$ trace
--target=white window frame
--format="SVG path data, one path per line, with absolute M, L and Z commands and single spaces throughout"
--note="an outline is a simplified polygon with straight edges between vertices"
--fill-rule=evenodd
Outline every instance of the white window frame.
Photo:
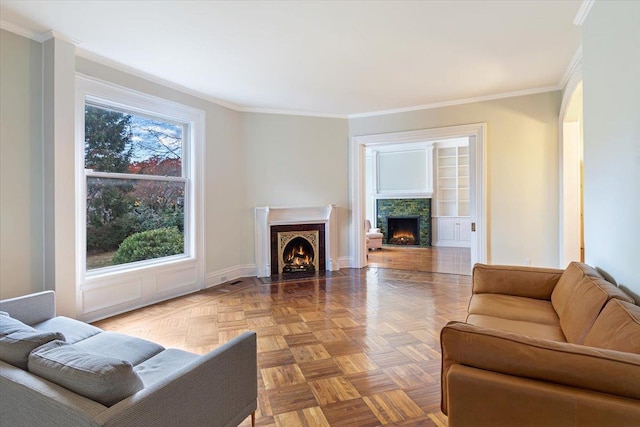
M 77 245 L 76 264 L 79 287 L 80 317 L 84 320 L 94 320 L 204 288 L 204 210 L 203 203 L 204 185 L 202 175 L 205 113 L 200 110 L 116 85 L 81 74 L 76 74 L 76 212 L 77 216 L 76 233 Z M 129 263 L 116 266 L 86 271 L 86 185 L 88 176 L 116 178 L 155 180 L 154 176 L 144 176 L 133 174 L 117 174 L 85 171 L 84 162 L 85 103 L 93 105 L 165 120 L 183 125 L 182 177 L 162 177 L 161 181 L 174 181 L 185 182 L 184 221 L 184 254 Z

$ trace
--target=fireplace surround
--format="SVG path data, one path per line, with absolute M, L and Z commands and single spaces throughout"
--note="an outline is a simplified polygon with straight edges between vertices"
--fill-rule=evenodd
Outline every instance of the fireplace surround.
M 274 225 L 270 226 L 270 241 L 271 275 L 285 274 L 313 273 L 326 270 L 325 259 L 325 224 L 306 224 Z
M 385 243 L 389 244 L 388 240 L 390 237 L 388 225 L 387 218 L 392 217 L 408 218 L 409 217 L 419 217 L 418 226 L 420 230 L 416 239 L 418 243 L 412 244 L 421 247 L 431 247 L 431 198 L 405 198 L 403 199 L 377 199 L 376 204 L 377 219 L 376 223 L 385 237 Z
M 255 207 L 255 244 L 256 276 L 261 277 L 268 277 L 275 274 L 281 274 L 284 260 L 277 259 L 283 255 L 277 250 L 279 243 L 282 249 L 289 243 L 298 237 L 298 249 L 301 244 L 303 250 L 311 248 L 314 252 L 314 265 L 315 271 L 334 271 L 339 270 L 338 255 L 338 242 L 337 238 L 338 226 L 337 222 L 336 205 L 328 205 L 312 207 Z M 317 232 L 317 247 L 315 247 L 314 240 L 315 232 Z M 282 240 L 279 242 L 278 234 L 279 232 Z M 296 267 L 290 267 L 294 272 Z M 275 246 L 276 251 L 272 251 Z
M 386 243 L 394 245 L 419 246 L 420 244 L 420 216 L 414 215 L 412 216 L 391 216 L 387 217 L 387 228 Z

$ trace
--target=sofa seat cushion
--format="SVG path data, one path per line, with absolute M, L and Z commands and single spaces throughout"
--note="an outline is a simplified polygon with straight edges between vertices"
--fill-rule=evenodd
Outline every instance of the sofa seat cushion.
M 466 323 L 486 328 L 497 329 L 511 332 L 535 338 L 544 339 L 561 342 L 567 342 L 559 325 L 549 325 L 519 320 L 514 320 L 485 315 L 475 314 L 469 314 L 467 318 Z
M 32 373 L 106 406 L 111 406 L 138 391 L 143 389 L 144 384 L 128 362 L 108 357 L 88 353 L 74 345 L 59 341 L 54 341 L 40 347 L 32 352 L 29 357 L 28 369 Z
M 25 370 L 27 369 L 29 355 L 33 350 L 42 345 L 54 340 L 60 340 L 64 341 L 65 337 L 62 333 L 42 332 L 37 330 L 32 327 L 27 325 L 16 319 L 4 315 L 0 317 L 0 360 Z
M 62 316 L 58 316 L 56 317 L 34 325 L 32 326 L 36 329 L 43 332 L 61 332 L 65 337 L 67 342 L 72 344 L 85 339 L 102 332 L 102 330 L 96 327 L 77 320 Z
M 199 358 L 199 355 L 176 349 L 167 349 L 134 367 L 135 372 L 139 375 L 146 387 L 153 385 L 178 371 Z
M 584 345 L 638 354 L 640 355 L 640 307 L 633 304 L 615 299 L 611 299 L 607 304 L 596 320 L 593 326 L 585 338 Z
M 126 361 L 135 366 L 163 351 L 165 349 L 161 345 L 139 338 L 112 332 L 102 332 L 84 340 L 77 342 L 74 346 L 84 351 L 98 355 Z
M 468 310 L 469 314 L 475 314 L 484 315 L 506 319 L 531 322 L 557 326 L 559 325 L 559 319 L 550 301 L 509 295 L 493 294 L 474 294 L 471 299 Z

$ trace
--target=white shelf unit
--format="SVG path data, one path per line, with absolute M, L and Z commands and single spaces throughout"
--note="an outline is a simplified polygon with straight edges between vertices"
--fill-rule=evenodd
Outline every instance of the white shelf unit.
M 433 228 L 434 232 L 433 241 L 433 246 L 445 246 L 470 247 L 471 240 L 470 203 L 470 188 L 469 149 L 468 145 L 443 145 L 436 148 L 436 188 L 435 195 L 436 203 Z
M 437 205 L 436 216 L 459 217 L 469 216 L 470 185 L 469 174 L 469 150 L 468 146 L 463 146 L 459 147 L 445 147 L 437 149 L 437 189 L 436 193 Z

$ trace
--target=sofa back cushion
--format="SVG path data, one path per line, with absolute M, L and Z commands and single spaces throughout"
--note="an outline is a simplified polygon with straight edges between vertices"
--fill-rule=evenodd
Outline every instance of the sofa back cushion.
M 0 316 L 0 360 L 25 370 L 27 369 L 28 357 L 32 350 L 44 344 L 54 340 L 65 340 L 64 334 L 53 332 L 41 332 L 5 314 Z
M 551 294 L 564 271 L 557 269 L 503 265 L 487 265 L 478 263 L 474 265 L 472 273 L 472 294 L 479 294 L 487 293 L 492 294 L 498 294 L 545 300 L 549 300 Z
M 585 338 L 584 345 L 638 354 L 640 354 L 640 307 L 630 303 L 612 298 L 606 305 L 596 320 L 593 326 Z
M 585 338 L 604 306 L 609 300 L 614 298 L 632 302 L 634 301 L 619 288 L 603 279 L 595 270 L 588 266 L 578 263 L 573 263 L 567 268 L 568 276 L 563 275 L 552 295 L 552 303 L 558 314 L 561 328 L 568 342 L 576 344 L 583 344 Z M 575 283 L 570 282 L 575 279 Z
M 574 292 L 578 284 L 585 276 L 597 278 L 601 278 L 601 275 L 593 268 L 585 264 L 577 262 L 571 262 L 564 271 L 557 283 L 551 295 L 551 299 L 554 309 L 560 318 L 567 303 L 573 298 Z
M 85 352 L 74 345 L 59 341 L 54 341 L 40 347 L 32 352 L 29 357 L 28 368 L 30 372 L 68 389 L 76 393 L 107 406 L 111 406 L 140 390 L 144 387 L 142 381 L 129 362 Z

